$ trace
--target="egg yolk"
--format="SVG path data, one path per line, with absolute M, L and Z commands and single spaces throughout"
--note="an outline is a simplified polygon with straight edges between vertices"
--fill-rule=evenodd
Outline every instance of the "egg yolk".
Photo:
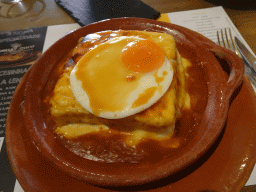
M 123 64 L 130 70 L 135 72 L 144 73 L 150 72 L 160 67 L 164 63 L 165 57 L 164 50 L 157 44 L 152 41 L 148 40 L 144 40 L 142 41 L 134 42 L 129 44 L 123 49 L 121 59 Z

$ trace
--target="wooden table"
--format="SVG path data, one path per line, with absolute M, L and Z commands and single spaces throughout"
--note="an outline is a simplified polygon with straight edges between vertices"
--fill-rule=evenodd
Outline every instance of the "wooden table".
M 25 9 L 30 9 L 30 11 L 23 15 L 13 15 L 11 11 L 7 12 L 11 5 L 4 4 L 0 2 L 0 31 L 8 31 L 13 30 L 24 29 L 32 27 L 39 27 L 51 25 L 67 24 L 76 22 L 56 4 L 54 0 L 29 0 L 25 1 L 23 0 L 25 3 Z M 225 10 L 237 28 L 249 45 L 256 54 L 256 8 L 254 0 L 245 0 L 242 2 L 250 4 L 248 7 L 242 7 L 236 6 L 235 8 L 229 5 L 224 5 Z M 203 8 L 207 8 L 216 6 L 221 5 L 217 0 L 213 3 L 209 0 L 208 1 L 202 0 L 142 0 L 142 1 L 161 13 L 175 12 L 180 11 L 198 9 Z M 243 188 L 242 192 L 251 191 L 256 191 L 256 186 L 248 186 Z

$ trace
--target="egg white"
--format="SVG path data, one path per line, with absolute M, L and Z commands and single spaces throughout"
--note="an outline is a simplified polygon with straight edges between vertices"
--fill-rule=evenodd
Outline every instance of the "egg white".
M 133 115 L 142 111 L 146 109 L 158 101 L 165 93 L 168 89 L 172 81 L 173 77 L 173 69 L 168 59 L 165 56 L 165 60 L 161 67 L 151 72 L 143 74 L 143 77 L 140 78 L 138 87 L 130 93 L 128 98 L 126 107 L 119 111 L 101 111 L 97 116 L 108 119 L 118 119 L 127 117 Z M 84 108 L 91 113 L 94 111 L 91 109 L 89 96 L 85 91 L 82 86 L 82 82 L 76 78 L 76 72 L 78 69 L 79 61 L 71 72 L 70 77 L 71 89 L 76 99 L 80 104 Z M 148 89 L 152 87 L 156 87 L 157 89 L 151 98 L 144 104 L 140 105 L 136 107 L 133 107 L 133 103 Z M 119 39 L 115 38 L 109 42 L 104 42 L 114 45 L 114 43 L 125 38 L 134 38 L 137 40 L 142 40 L 141 38 L 131 37 L 123 37 Z M 161 82 L 156 82 L 156 74 L 158 78 L 159 77 L 164 77 Z M 113 105 L 115 104 L 113 101 Z M 108 93 L 103 93 L 106 94 Z

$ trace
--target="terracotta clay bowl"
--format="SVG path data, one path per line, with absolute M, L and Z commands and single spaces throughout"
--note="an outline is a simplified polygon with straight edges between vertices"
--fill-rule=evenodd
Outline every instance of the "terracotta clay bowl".
M 203 155 L 212 145 L 216 140 L 222 131 L 226 121 L 231 99 L 234 93 L 241 84 L 243 79 L 244 70 L 242 61 L 233 53 L 217 45 L 212 41 L 193 31 L 176 25 L 152 20 L 136 18 L 119 18 L 99 22 L 86 26 L 68 34 L 56 42 L 47 50 L 36 64 L 31 68 L 26 80 L 26 85 L 24 93 L 24 100 L 21 106 L 26 128 L 31 141 L 40 153 L 48 159 L 51 165 L 72 176 L 93 184 L 103 186 L 115 186 L 136 185 L 154 181 L 176 173 L 190 165 Z M 200 123 L 197 127 L 197 131 L 193 136 L 189 144 L 173 157 L 168 156 L 157 162 L 146 164 L 129 164 L 102 163 L 86 159 L 76 155 L 65 148 L 58 140 L 54 134 L 47 126 L 43 98 L 46 92 L 52 88 L 56 82 L 50 80 L 51 75 L 55 75 L 58 70 L 58 64 L 76 45 L 80 37 L 83 37 L 91 33 L 108 30 L 120 30 L 140 30 L 161 32 L 170 34 L 174 36 L 176 41 L 178 50 L 183 54 L 191 58 L 200 65 L 204 70 L 207 81 L 208 100 L 201 119 Z

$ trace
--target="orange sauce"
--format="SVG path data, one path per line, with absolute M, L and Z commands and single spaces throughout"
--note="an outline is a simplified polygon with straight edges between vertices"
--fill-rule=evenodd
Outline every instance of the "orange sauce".
M 156 87 L 149 87 L 151 88 L 147 88 L 144 92 L 140 94 L 137 100 L 136 99 L 132 105 L 132 108 L 135 108 L 142 105 L 146 104 L 149 100 L 154 95 L 158 88 Z

